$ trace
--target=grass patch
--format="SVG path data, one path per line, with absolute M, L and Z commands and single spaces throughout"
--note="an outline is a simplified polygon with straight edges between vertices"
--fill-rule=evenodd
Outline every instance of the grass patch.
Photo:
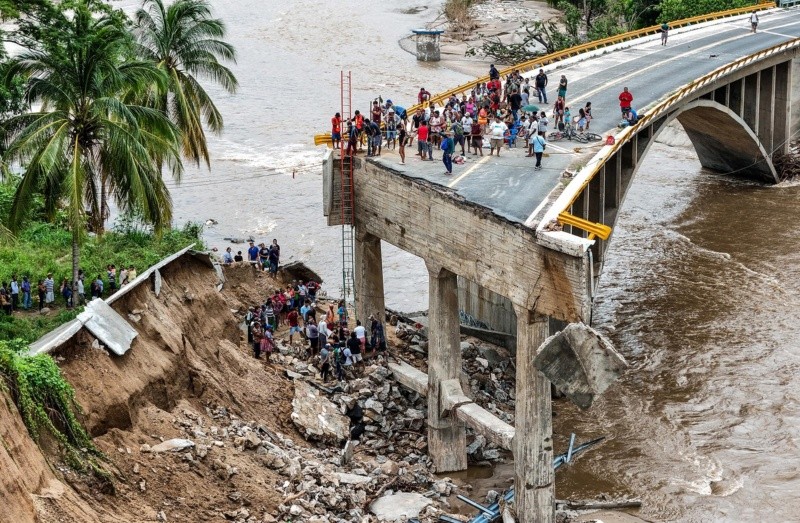
M 16 313 L 10 317 L 0 313 L 0 339 L 10 339 L 19 338 L 29 343 L 61 324 L 74 318 L 80 310 L 75 309 L 67 310 L 56 288 L 56 312 L 43 316 L 36 313 L 38 298 L 36 288 L 38 280 L 45 278 L 48 273 L 52 273 L 57 287 L 64 278 L 72 279 L 71 234 L 57 225 L 37 221 L 29 224 L 12 243 L 0 245 L 0 282 L 9 282 L 14 274 L 21 284 L 23 276 L 28 276 L 32 284 L 32 312 Z M 86 275 L 86 294 L 89 295 L 89 282 L 99 274 L 104 279 L 106 294 L 108 289 L 106 269 L 108 264 L 114 264 L 118 269 L 132 265 L 140 272 L 165 257 L 195 242 L 198 248 L 202 248 L 202 242 L 198 239 L 201 229 L 193 223 L 183 229 L 173 229 L 159 236 L 144 230 L 132 229 L 106 232 L 102 237 L 89 237 L 81 248 L 81 267 Z

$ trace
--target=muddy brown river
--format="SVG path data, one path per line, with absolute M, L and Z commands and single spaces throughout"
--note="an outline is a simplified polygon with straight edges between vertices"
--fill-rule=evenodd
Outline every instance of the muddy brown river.
M 594 316 L 595 326 L 609 335 L 631 364 L 630 370 L 590 411 L 580 412 L 559 400 L 555 422 L 557 451 L 565 450 L 570 432 L 577 432 L 579 442 L 604 434 L 609 440 L 557 473 L 558 497 L 590 497 L 600 493 L 637 495 L 644 500 L 643 516 L 653 521 L 720 522 L 800 522 L 800 404 L 798 400 L 800 257 L 796 214 L 800 200 L 800 185 L 767 187 L 704 172 L 689 149 L 655 145 L 651 149 L 622 210 L 599 289 Z M 210 138 L 213 170 L 189 170 L 182 185 L 172 187 L 178 221 L 219 221 L 204 233 L 209 244 L 224 250 L 226 237 L 279 238 L 286 259 L 303 259 L 322 274 L 331 293 L 338 294 L 341 266 L 340 229 L 325 227 L 321 204 L 320 152 L 310 141 L 315 131 L 326 130 L 331 115 L 338 110 L 340 69 L 353 70 L 355 106 L 362 107 L 379 94 L 407 105 L 421 85 L 434 92 L 463 82 L 468 78 L 439 64 L 421 64 L 398 46 L 398 40 L 435 17 L 439 2 L 351 0 L 210 1 L 227 24 L 240 61 L 234 68 L 242 87 L 234 97 L 212 89 L 227 122 L 223 136 Z M 427 274 L 420 259 L 387 246 L 384 261 L 388 306 L 408 311 L 427 308 Z M 494 477 L 497 486 L 507 486 L 512 467 L 500 466 Z M 123 0 L 127 9 L 138 2 Z

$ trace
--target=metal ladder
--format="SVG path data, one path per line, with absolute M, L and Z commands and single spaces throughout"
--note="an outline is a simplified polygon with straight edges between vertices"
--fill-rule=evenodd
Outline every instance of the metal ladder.
M 347 139 L 343 135 L 340 147 L 341 177 L 340 182 L 342 237 L 342 296 L 345 301 L 355 300 L 354 265 L 354 198 L 353 175 L 353 156 L 345 157 Z M 341 117 L 343 121 L 340 131 L 344 134 L 346 122 L 352 118 L 352 73 L 341 71 Z

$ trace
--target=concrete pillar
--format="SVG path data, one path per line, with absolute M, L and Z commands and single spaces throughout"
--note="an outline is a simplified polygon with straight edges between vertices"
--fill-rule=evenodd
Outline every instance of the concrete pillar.
M 549 333 L 549 324 L 547 316 L 536 314 L 521 307 L 516 307 L 518 321 L 517 332 L 515 436 L 512 444 L 515 464 L 515 504 L 518 520 L 522 522 L 551 523 L 555 520 L 555 506 L 552 429 L 551 385 L 549 380 L 533 366 L 537 348 L 545 341 Z
M 789 152 L 789 139 L 791 135 L 791 125 L 790 121 L 791 105 L 791 71 L 792 61 L 787 61 L 779 64 L 775 68 L 775 96 L 774 103 L 775 107 L 774 118 L 773 147 L 773 153 L 784 154 Z
M 356 315 L 363 325 L 368 325 L 366 319 L 374 313 L 381 322 L 385 313 L 385 305 L 382 260 L 381 242 L 378 237 L 361 231 L 356 226 L 355 245 L 355 254 L 354 258 L 355 268 L 354 280 L 356 292 Z
M 758 136 L 759 123 L 758 119 L 760 100 L 760 76 L 757 72 L 744 78 L 744 93 L 743 98 L 744 102 L 743 119 L 750 127 L 753 132 Z
M 775 106 L 775 79 L 774 68 L 772 67 L 760 71 L 759 92 L 758 96 L 759 100 L 758 127 L 757 135 L 768 155 L 769 155 L 772 149 L 773 141 L 773 118 Z
M 457 276 L 448 270 L 428 264 L 429 280 L 428 408 L 428 453 L 433 462 L 435 471 L 440 473 L 467 469 L 466 437 L 465 426 L 454 416 L 444 418 L 441 414 L 441 382 L 450 379 L 460 379 L 462 368 L 459 325 Z

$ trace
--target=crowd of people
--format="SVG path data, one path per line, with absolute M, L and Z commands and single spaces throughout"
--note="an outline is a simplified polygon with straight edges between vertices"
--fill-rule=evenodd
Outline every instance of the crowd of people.
M 250 306 L 245 318 L 248 342 L 252 347 L 254 357 L 260 359 L 264 353 L 268 362 L 275 349 L 275 334 L 280 327 L 288 328 L 289 346 L 301 348 L 302 356 L 318 365 L 324 383 L 332 378 L 341 381 L 351 378 L 364 366 L 364 359 L 386 350 L 386 341 L 383 323 L 371 315 L 368 319 L 368 329 L 357 319 L 352 329 L 347 308 L 343 300 L 319 309 L 318 295 L 322 284 L 313 280 L 308 281 L 296 280 L 284 288 L 274 289 L 261 304 Z
M 503 79 L 493 64 L 489 71 L 489 82 L 477 82 L 471 91 L 460 96 L 452 95 L 439 106 L 435 104 L 429 91 L 422 86 L 417 95 L 418 108 L 413 114 L 389 100 L 375 99 L 367 116 L 356 110 L 352 118 L 343 121 L 340 112 L 331 118 L 331 135 L 333 148 L 343 148 L 346 155 L 355 155 L 367 147 L 367 156 L 380 156 L 384 148 L 398 151 L 401 165 L 406 161 L 406 149 L 417 139 L 416 155 L 420 161 L 434 161 L 434 152 L 441 151 L 446 176 L 453 173 L 453 164 L 462 163 L 468 154 L 483 156 L 484 149 L 488 145 L 490 155 L 500 156 L 502 148 L 515 146 L 518 140 L 524 140 L 529 156 L 536 157 L 535 169 L 541 169 L 542 154 L 547 146 L 546 138 L 550 121 L 546 113 L 532 103 L 547 104 L 548 77 L 542 68 L 531 80 L 515 69 Z M 554 128 L 563 130 L 565 126 L 575 126 L 579 132 L 588 132 L 592 118 L 592 106 L 590 101 L 573 116 L 567 104 L 568 79 L 562 74 L 557 84 L 556 99 L 551 112 Z
M 254 240 L 251 239 L 246 253 L 248 263 L 259 270 L 268 272 L 273 278 L 277 276 L 280 260 L 280 246 L 277 239 L 273 239 L 271 244 L 267 245 L 262 242 L 256 245 Z M 241 250 L 234 255 L 231 247 L 228 247 L 222 256 L 222 261 L 224 265 L 231 265 L 234 263 L 244 262 L 245 258 Z
M 0 287 L 0 306 L 6 314 L 10 315 L 15 311 L 32 309 L 34 292 L 37 297 L 38 312 L 42 312 L 45 307 L 50 308 L 56 306 L 56 289 L 65 307 L 69 308 L 86 303 L 87 276 L 81 268 L 78 272 L 78 278 L 75 286 L 70 278 L 63 278 L 58 284 L 52 273 L 48 273 L 45 278 L 40 280 L 34 285 L 31 279 L 26 275 L 19 281 L 16 275 L 12 276 L 10 282 L 1 282 Z M 126 267 L 122 266 L 118 272 L 115 264 L 109 264 L 106 268 L 105 281 L 102 273 L 88 281 L 89 299 L 100 298 L 113 294 L 120 288 L 134 280 L 138 274 L 133 264 Z

